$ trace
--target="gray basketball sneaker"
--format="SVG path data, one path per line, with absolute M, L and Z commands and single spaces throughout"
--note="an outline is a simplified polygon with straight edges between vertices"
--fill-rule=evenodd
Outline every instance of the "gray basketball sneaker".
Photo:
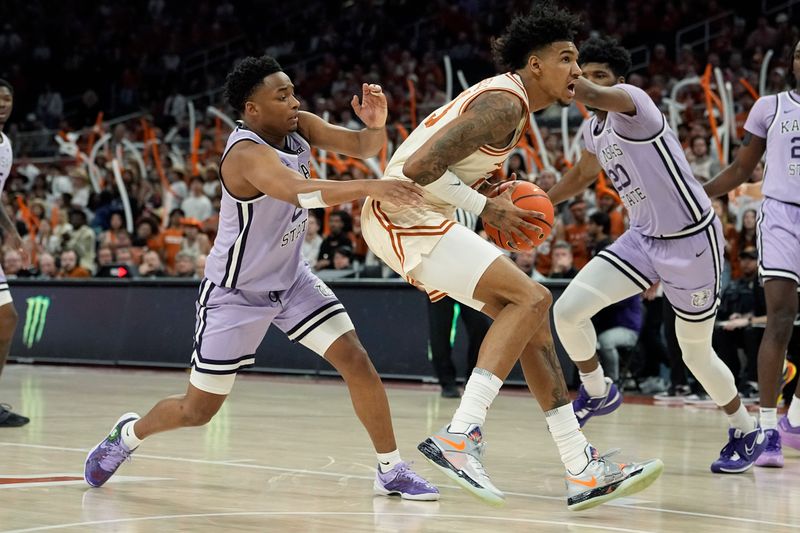
M 449 432 L 449 424 L 417 446 L 418 448 L 432 464 L 476 497 L 488 504 L 498 506 L 505 502 L 504 494 L 494 486 L 484 468 L 482 462 L 485 445 L 479 425 L 473 425 L 464 433 L 455 433 Z
M 663 461 L 656 459 L 641 463 L 619 464 L 606 460 L 611 456 L 616 454 L 620 450 L 614 450 L 600 457 L 592 445 L 587 445 L 585 452 L 589 462 L 582 472 L 576 475 L 567 472 L 566 481 L 568 497 L 568 509 L 575 511 L 585 510 L 607 502 L 611 500 L 636 493 L 650 486 L 661 474 L 663 470 Z

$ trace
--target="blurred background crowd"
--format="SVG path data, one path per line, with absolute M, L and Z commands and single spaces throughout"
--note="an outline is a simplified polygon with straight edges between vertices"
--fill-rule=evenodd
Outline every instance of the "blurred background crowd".
M 218 162 L 235 113 L 222 102 L 223 78 L 238 57 L 268 53 L 276 57 L 292 78 L 304 108 L 348 128 L 361 128 L 348 103 L 363 82 L 381 83 L 389 101 L 389 142 L 380 156 L 368 163 L 317 152 L 314 177 L 338 180 L 376 178 L 395 146 L 430 112 L 448 101 L 448 79 L 455 97 L 462 85 L 455 75 L 449 78 L 445 57 L 468 85 L 495 73 L 489 52 L 491 36 L 499 34 L 513 13 L 528 10 L 530 2 L 512 0 L 408 1 L 352 0 L 345 2 L 198 1 L 188 10 L 185 3 L 150 0 L 82 2 L 78 1 L 6 0 L 0 22 L 0 76 L 15 85 L 15 110 L 6 130 L 15 148 L 15 165 L 1 198 L 26 239 L 27 255 L 5 248 L 1 259 L 7 276 L 51 278 L 106 277 L 200 277 L 214 238 L 221 194 Z M 783 91 L 790 49 L 800 36 L 796 2 L 751 2 L 733 9 L 721 2 L 606 0 L 598 2 L 562 2 L 582 14 L 587 26 L 577 43 L 595 33 L 613 36 L 632 51 L 634 67 L 627 81 L 646 90 L 665 113 L 675 106 L 678 134 L 698 180 L 707 181 L 733 158 L 746 116 L 758 94 Z M 624 232 L 627 220 L 617 195 L 600 179 L 597 186 L 559 208 L 554 234 L 535 251 L 511 255 L 518 266 L 537 280 L 573 277 L 590 258 Z M 304 258 L 324 277 L 382 277 L 391 275 L 369 251 L 360 233 L 360 202 L 313 211 L 303 249 Z M 755 225 L 760 196 L 761 168 L 755 170 L 749 186 L 713 205 L 726 227 L 725 289 L 753 279 L 752 258 L 756 252 Z M 571 154 L 563 148 L 561 110 L 552 108 L 535 116 L 542 137 L 530 134 L 499 173 L 532 181 L 547 191 L 571 165 Z M 734 117 L 728 117 L 731 148 L 727 155 L 718 142 L 720 110 L 707 102 L 708 93 L 721 93 L 715 77 L 708 84 L 682 82 L 702 76 L 717 67 L 731 88 Z M 630 331 L 643 329 L 645 306 L 636 304 L 608 319 L 611 328 L 623 320 Z M 584 117 L 574 105 L 567 114 L 568 138 L 576 137 Z

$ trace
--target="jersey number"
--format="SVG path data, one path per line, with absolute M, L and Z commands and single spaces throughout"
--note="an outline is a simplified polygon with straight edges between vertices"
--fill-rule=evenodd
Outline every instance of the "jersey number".
M 631 184 L 631 180 L 629 175 L 625 169 L 620 164 L 616 164 L 612 169 L 605 170 L 613 182 L 617 190 L 620 191 L 627 187 Z
M 791 140 L 792 145 L 791 150 L 791 158 L 796 159 L 800 159 L 800 137 L 793 137 Z

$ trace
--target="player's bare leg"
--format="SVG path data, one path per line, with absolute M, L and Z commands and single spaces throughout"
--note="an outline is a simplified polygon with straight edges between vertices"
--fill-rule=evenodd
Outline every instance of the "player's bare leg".
M 384 387 L 372 363 L 354 331 L 351 331 L 343 335 L 332 344 L 325 354 L 325 359 L 332 364 L 342 376 L 348 387 L 352 403 L 357 416 L 367 431 L 378 453 L 387 453 L 397 450 L 397 446 L 391 420 L 390 408 Z
M 792 334 L 794 323 L 798 310 L 797 284 L 793 279 L 770 278 L 765 281 L 764 286 L 767 308 L 767 322 L 758 353 L 758 375 L 760 399 L 760 422 L 767 439 L 766 449 L 756 461 L 757 466 L 783 467 L 782 443 L 800 449 L 800 401 L 796 391 L 787 416 L 782 417 L 779 424 L 777 417 L 777 404 L 788 345 Z
M 201 426 L 207 424 L 219 410 L 228 395 L 213 394 L 202 390 L 189 383 L 186 394 L 169 397 L 157 403 L 143 418 L 132 412 L 123 414 L 115 423 L 107 437 L 91 450 L 86 460 L 84 476 L 87 483 L 95 487 L 102 486 L 116 471 L 119 467 L 138 447 L 143 439 L 157 433 L 184 427 Z
M 0 306 L 0 375 L 1 375 L 8 356 L 13 336 L 18 320 L 18 316 L 12 303 L 10 302 Z M 30 421 L 27 417 L 11 412 L 9 406 L 0 403 L 0 428 L 5 427 L 18 427 L 26 424 Z M 4 294 L 8 294 L 7 287 Z
M 388 496 L 398 495 L 405 499 L 430 501 L 439 499 L 439 490 L 413 471 L 406 462 L 402 461 L 396 442 L 392 425 L 390 409 L 385 390 L 379 376 L 354 330 L 351 330 L 339 337 L 325 352 L 325 359 L 331 363 L 343 377 L 348 387 L 355 412 L 370 436 L 377 455 L 378 463 L 373 489 L 376 494 Z

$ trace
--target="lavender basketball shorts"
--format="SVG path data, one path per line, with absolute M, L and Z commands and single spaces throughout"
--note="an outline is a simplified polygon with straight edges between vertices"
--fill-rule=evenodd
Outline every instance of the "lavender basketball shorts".
M 271 324 L 275 325 L 294 342 L 298 342 L 322 355 L 338 337 L 354 328 L 343 306 L 329 288 L 304 265 L 292 286 L 288 290 L 262 293 L 220 287 L 205 278 L 201 283 L 197 305 L 197 316 L 192 359 L 192 383 L 199 388 L 217 394 L 226 394 L 231 391 L 211 390 L 195 379 L 208 381 L 207 377 L 197 376 L 197 373 L 216 376 L 233 375 L 240 369 L 253 366 L 255 362 L 255 353 Z
M 759 274 L 762 280 L 774 278 L 788 279 L 800 284 L 800 205 L 781 202 L 770 198 L 765 198 L 760 209 L 757 226 L 759 262 Z
M 635 231 L 628 231 L 598 255 L 613 265 L 644 290 L 657 281 L 662 281 L 665 294 L 678 316 L 687 321 L 700 322 L 714 317 L 719 301 L 721 263 L 724 247 L 721 224 L 715 216 L 713 222 L 700 232 L 693 235 L 671 239 L 659 239 L 645 236 Z

